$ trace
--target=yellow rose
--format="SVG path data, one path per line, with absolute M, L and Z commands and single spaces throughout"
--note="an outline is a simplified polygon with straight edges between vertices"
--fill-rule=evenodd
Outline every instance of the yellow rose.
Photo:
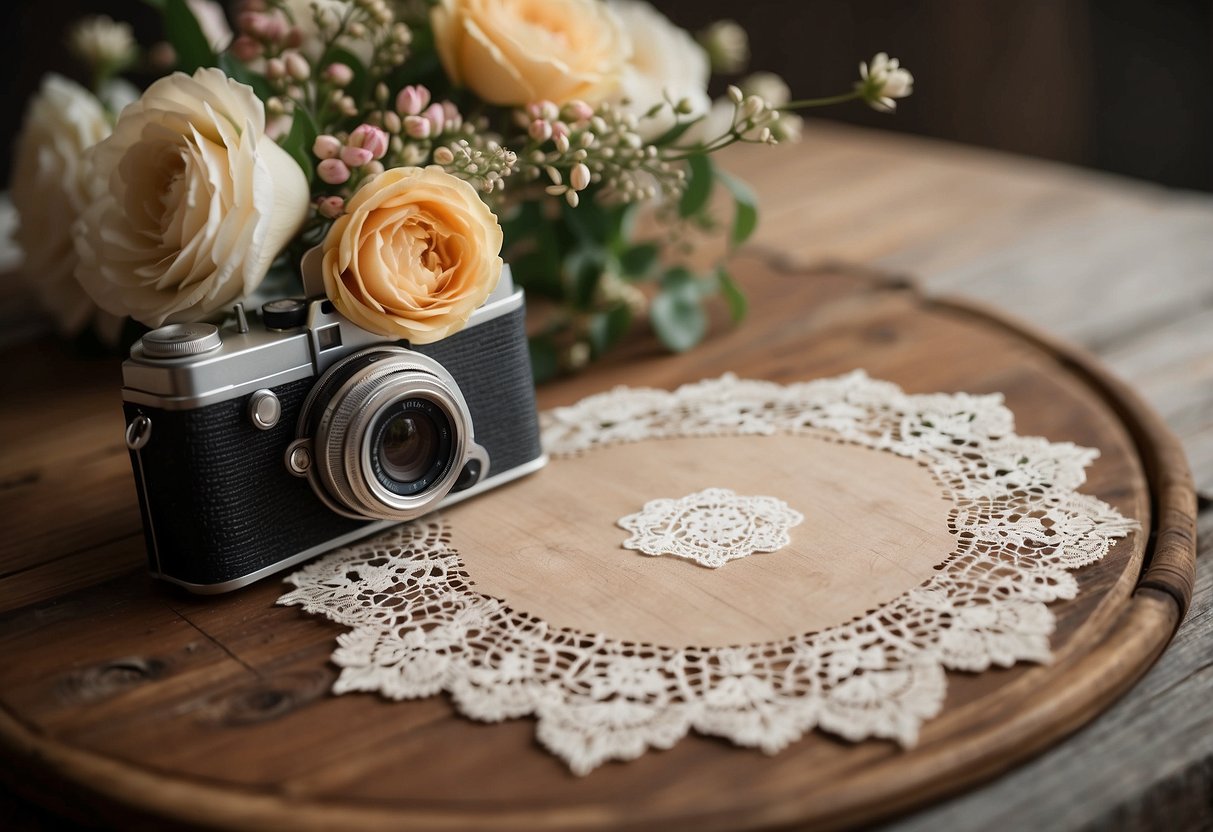
M 363 185 L 346 206 L 347 213 L 336 220 L 324 240 L 322 270 L 327 294 L 337 309 L 353 323 L 371 332 L 424 345 L 463 329 L 471 313 L 484 302 L 499 280 L 503 264 L 499 255 L 504 237 L 496 218 L 470 184 L 445 172 L 440 166 L 410 167 L 388 169 Z
M 436 46 L 445 69 L 454 82 L 468 87 L 489 104 L 516 105 L 547 99 L 559 104 L 578 98 L 595 104 L 615 92 L 632 46 L 615 12 L 599 0 L 444 0 L 430 12 Z

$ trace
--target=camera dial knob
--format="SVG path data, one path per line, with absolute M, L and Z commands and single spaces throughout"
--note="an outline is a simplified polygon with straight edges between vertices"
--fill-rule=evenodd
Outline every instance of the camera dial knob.
M 207 323 L 182 323 L 161 327 L 146 334 L 141 339 L 144 355 L 150 358 L 178 358 L 195 355 L 211 351 L 220 347 L 222 343 L 217 326 Z
M 270 301 L 264 304 L 261 308 L 262 321 L 267 328 L 275 330 L 287 330 L 303 326 L 307 321 L 308 308 L 306 302 L 298 299 L 285 298 Z

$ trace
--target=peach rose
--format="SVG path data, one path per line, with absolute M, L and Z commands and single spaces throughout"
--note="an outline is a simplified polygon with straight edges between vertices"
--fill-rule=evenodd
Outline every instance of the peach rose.
M 440 166 L 392 168 L 367 181 L 347 204 L 346 213 L 335 222 L 324 239 L 322 270 L 327 295 L 343 315 L 365 330 L 423 345 L 444 338 L 465 326 L 471 313 L 485 301 L 499 280 L 503 265 L 499 255 L 504 237 L 496 218 L 470 184 L 447 173 Z
M 430 13 L 437 50 L 448 75 L 454 82 L 468 87 L 487 102 L 504 105 L 518 105 L 545 99 L 561 104 L 575 98 L 594 103 L 609 97 L 617 88 L 625 64 L 631 53 L 631 44 L 615 12 L 599 0 L 442 0 Z
M 93 177 L 99 186 L 76 223 L 77 279 L 101 308 L 118 315 L 128 315 L 149 326 L 196 320 L 226 307 L 257 289 L 272 263 L 305 221 L 309 207 L 308 181 L 297 163 L 265 134 L 264 107 L 251 87 L 234 81 L 217 69 L 203 68 L 190 76 L 178 72 L 158 80 L 120 114 L 112 134 L 89 151 Z

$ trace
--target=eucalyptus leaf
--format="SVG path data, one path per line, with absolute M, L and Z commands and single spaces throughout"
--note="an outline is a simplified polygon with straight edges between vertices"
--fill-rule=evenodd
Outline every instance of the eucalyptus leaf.
M 600 356 L 617 343 L 629 332 L 632 324 L 632 313 L 627 305 L 622 304 L 611 309 L 596 313 L 590 319 L 588 331 L 589 340 L 595 356 Z
M 163 7 L 165 35 L 177 55 L 177 67 L 184 72 L 191 73 L 201 67 L 216 66 L 217 59 L 198 22 L 189 8 L 185 0 L 165 0 Z
M 740 323 L 746 316 L 748 309 L 748 302 L 744 294 L 725 267 L 721 265 L 716 268 L 715 274 L 719 288 L 727 304 L 734 323 Z
M 707 318 L 702 306 L 702 294 L 697 282 L 692 276 L 689 280 L 680 278 L 669 280 L 669 274 L 663 282 L 663 288 L 655 297 L 650 307 L 650 321 L 655 332 L 666 347 L 675 352 L 686 351 L 698 344 L 707 333 Z
M 564 275 L 569 287 L 568 296 L 574 306 L 583 309 L 591 307 L 605 264 L 605 255 L 602 249 L 592 246 L 583 245 L 570 250 L 564 259 Z
M 589 192 L 584 192 L 577 208 L 573 208 L 562 200 L 561 205 L 564 224 L 583 245 L 604 246 L 610 242 L 615 225 L 607 209 L 600 205 Z
M 660 252 L 660 248 L 658 244 L 651 242 L 635 244 L 623 251 L 619 258 L 619 263 L 624 274 L 633 279 L 644 279 L 650 275 L 657 263 Z
M 688 182 L 679 204 L 679 212 L 682 217 L 689 217 L 699 214 L 706 206 L 710 198 L 714 182 L 714 166 L 709 157 L 703 154 L 693 154 L 687 158 L 688 168 Z

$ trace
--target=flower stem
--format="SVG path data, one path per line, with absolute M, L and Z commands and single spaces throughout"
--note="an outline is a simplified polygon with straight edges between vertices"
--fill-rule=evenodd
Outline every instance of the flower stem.
M 833 96 L 792 101 L 779 106 L 778 110 L 790 110 L 829 106 L 862 98 L 862 92 L 858 90 Z

